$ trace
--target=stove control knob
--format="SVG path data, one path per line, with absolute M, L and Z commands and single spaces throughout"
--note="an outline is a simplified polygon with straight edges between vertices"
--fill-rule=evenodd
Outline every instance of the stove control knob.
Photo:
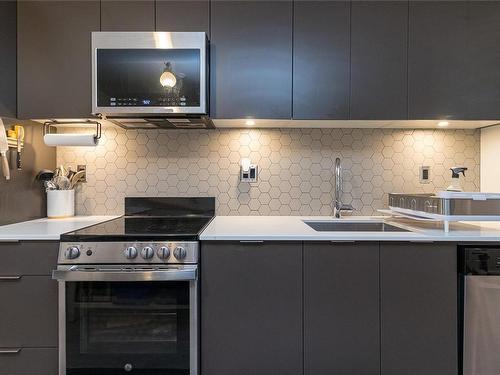
M 164 246 L 162 247 L 161 247 L 157 250 L 157 254 L 160 259 L 166 259 L 170 257 L 170 250 L 168 247 Z
M 187 254 L 186 250 L 182 247 L 176 247 L 174 251 L 174 255 L 176 259 L 180 260 L 184 259 L 187 255 Z
M 133 259 L 137 257 L 138 253 L 136 248 L 132 246 L 125 248 L 124 254 L 127 259 Z
M 66 259 L 75 259 L 79 257 L 80 255 L 80 249 L 77 247 L 75 246 L 71 246 L 66 249 L 65 254 Z
M 154 251 L 152 247 L 147 246 L 142 249 L 141 254 L 142 258 L 147 259 L 151 259 L 154 255 Z

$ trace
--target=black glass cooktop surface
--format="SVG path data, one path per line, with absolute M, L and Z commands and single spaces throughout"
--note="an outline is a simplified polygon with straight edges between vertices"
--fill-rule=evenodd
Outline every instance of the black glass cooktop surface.
M 67 242 L 90 241 L 100 242 L 107 241 L 137 241 L 172 240 L 197 240 L 199 234 L 212 218 L 204 216 L 182 217 L 165 217 L 143 216 L 125 216 L 119 218 L 71 232 L 61 235 L 61 241 Z

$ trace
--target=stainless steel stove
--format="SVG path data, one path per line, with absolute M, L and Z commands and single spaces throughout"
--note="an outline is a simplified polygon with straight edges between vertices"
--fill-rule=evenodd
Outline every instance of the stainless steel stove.
M 215 198 L 127 198 L 125 204 L 126 216 L 62 235 L 57 269 L 53 273 L 53 277 L 59 281 L 59 375 L 122 374 L 132 372 L 139 375 L 161 374 L 166 375 L 198 375 L 198 268 L 199 248 L 198 235 L 214 216 Z

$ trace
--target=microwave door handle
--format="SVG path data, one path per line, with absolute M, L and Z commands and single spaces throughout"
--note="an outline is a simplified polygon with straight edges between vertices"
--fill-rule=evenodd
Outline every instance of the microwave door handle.
M 104 281 L 102 282 L 111 281 L 109 282 L 118 281 L 188 281 L 197 280 L 197 268 L 188 268 L 186 269 L 165 270 L 143 271 L 91 271 L 69 270 L 54 270 L 52 274 L 52 278 L 61 281 Z

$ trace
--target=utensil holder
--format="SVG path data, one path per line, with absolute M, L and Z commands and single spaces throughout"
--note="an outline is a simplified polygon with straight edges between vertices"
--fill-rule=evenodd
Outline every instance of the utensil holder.
M 70 217 L 74 216 L 75 212 L 75 190 L 74 189 L 70 190 L 51 190 L 47 191 L 47 214 L 48 218 L 63 218 Z

